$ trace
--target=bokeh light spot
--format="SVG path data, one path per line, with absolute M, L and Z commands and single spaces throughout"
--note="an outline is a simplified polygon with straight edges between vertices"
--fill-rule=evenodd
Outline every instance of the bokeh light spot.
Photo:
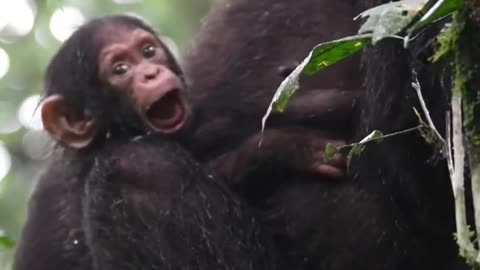
M 26 98 L 22 103 L 19 108 L 18 113 L 18 118 L 20 123 L 25 127 L 29 129 L 36 130 L 41 130 L 43 127 L 40 113 L 40 109 L 38 105 L 41 98 L 39 95 L 33 95 Z
M 13 1 L 9 0 L 0 0 L 0 30 L 4 30 L 5 34 L 9 35 L 22 36 L 28 34 L 32 29 L 34 25 L 35 17 L 35 13 L 36 7 L 34 1 L 30 0 L 17 0 Z
M 1 48 L 0 49 L 0 79 L 5 76 L 8 71 L 10 67 L 10 60 L 9 56 L 5 50 Z
M 16 110 L 16 105 L 14 105 L 13 101 L 9 100 L 5 101 L 0 101 L 0 132 L 1 134 L 5 134 L 12 133 L 18 131 L 21 127 L 21 126 L 17 119 Z
M 68 38 L 75 30 L 85 22 L 85 18 L 83 14 L 82 14 L 80 10 L 74 7 L 64 7 L 56 10 L 53 14 L 50 21 L 50 30 L 53 36 L 58 40 L 62 42 Z
M 10 154 L 2 142 L 0 142 L 0 182 L 3 180 L 10 170 L 11 166 L 11 159 Z
M 140 3 L 143 1 L 141 0 L 112 0 L 114 3 L 119 4 L 133 4 Z
M 26 132 L 23 138 L 22 143 L 23 150 L 26 155 L 33 160 L 41 160 L 46 158 L 52 148 L 52 142 L 50 138 L 46 132 L 42 130 L 42 131 L 35 130 L 31 130 Z
M 50 37 L 49 35 L 50 33 L 48 27 L 44 27 L 42 24 L 41 26 L 37 25 L 35 30 L 34 32 L 34 36 L 35 40 L 41 47 L 46 48 L 50 48 L 51 46 L 49 38 Z

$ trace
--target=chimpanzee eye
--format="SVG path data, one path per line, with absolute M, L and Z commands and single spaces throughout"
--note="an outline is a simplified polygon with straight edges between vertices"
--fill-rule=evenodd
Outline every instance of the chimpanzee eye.
M 145 46 L 143 49 L 143 54 L 145 58 L 150 58 L 154 56 L 156 51 L 156 48 L 152 45 L 148 44 L 150 45 Z
M 114 65 L 113 70 L 113 74 L 117 75 L 121 75 L 125 74 L 128 70 L 129 68 L 127 64 L 123 63 L 119 63 L 119 64 Z

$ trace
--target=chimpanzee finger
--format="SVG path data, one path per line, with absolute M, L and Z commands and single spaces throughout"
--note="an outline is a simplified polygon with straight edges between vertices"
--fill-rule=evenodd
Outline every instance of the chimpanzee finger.
M 346 171 L 347 164 L 347 159 L 345 155 L 341 154 L 336 154 L 332 159 L 327 162 L 325 160 L 325 154 L 323 151 L 320 155 L 320 159 L 315 162 L 312 168 L 315 173 L 319 174 L 328 178 L 339 178 L 344 176 Z
M 347 158 L 345 155 L 337 153 L 333 158 L 328 161 L 324 162 L 328 165 L 334 166 L 336 167 L 345 169 L 347 166 Z
M 342 178 L 345 174 L 345 170 L 328 164 L 322 164 L 318 165 L 314 168 L 316 172 L 329 179 L 335 179 Z

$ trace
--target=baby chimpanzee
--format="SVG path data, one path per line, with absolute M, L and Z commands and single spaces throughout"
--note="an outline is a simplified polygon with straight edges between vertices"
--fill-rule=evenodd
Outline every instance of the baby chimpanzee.
M 29 216 L 17 252 L 14 269 L 96 269 L 100 270 L 135 269 L 270 269 L 274 267 L 272 252 L 266 234 L 261 233 L 254 218 L 225 185 L 193 158 L 183 145 L 189 138 L 189 126 L 195 120 L 184 98 L 185 83 L 181 70 L 170 53 L 153 30 L 138 19 L 121 15 L 116 15 L 93 20 L 79 29 L 65 42 L 48 67 L 46 78 L 46 96 L 42 109 L 42 119 L 46 130 L 63 150 L 41 179 L 31 202 Z M 223 176 L 233 175 L 231 171 L 242 167 L 247 171 L 272 162 L 332 177 L 342 174 L 343 158 L 338 158 L 331 166 L 320 162 L 322 155 L 315 152 L 323 148 L 326 139 L 319 139 L 312 134 L 293 136 L 304 132 L 279 128 L 267 131 L 264 135 L 264 146 L 258 150 L 258 135 L 253 136 L 232 153 L 233 158 L 223 157 L 225 161 L 236 161 L 223 165 L 219 160 L 215 166 Z M 235 172 L 236 181 L 241 181 L 239 172 Z

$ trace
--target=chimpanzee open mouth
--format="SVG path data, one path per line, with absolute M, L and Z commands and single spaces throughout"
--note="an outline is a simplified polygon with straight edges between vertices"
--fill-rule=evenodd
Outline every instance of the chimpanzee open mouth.
M 185 103 L 182 97 L 179 89 L 175 89 L 170 91 L 156 101 L 148 108 L 146 112 L 146 116 L 151 126 L 157 131 L 163 133 L 171 133 L 176 131 L 183 126 L 186 116 L 186 110 Z

